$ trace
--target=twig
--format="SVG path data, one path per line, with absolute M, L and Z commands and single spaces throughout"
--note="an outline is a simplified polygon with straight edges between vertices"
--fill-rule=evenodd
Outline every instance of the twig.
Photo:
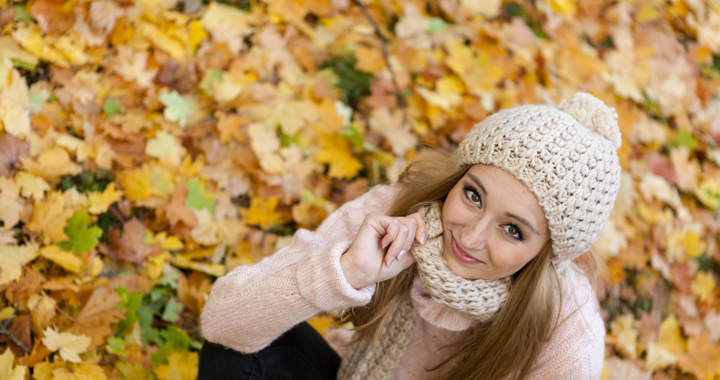
M 54 304 L 55 309 L 68 319 L 74 323 L 77 323 L 76 320 L 61 309 L 59 308 L 57 304 Z
M 12 319 L 5 319 L 0 326 L 0 335 L 4 334 L 8 336 L 14 343 L 22 349 L 25 353 L 30 354 L 31 352 L 21 341 L 10 332 L 7 328 L 11 320 Z
M 107 209 L 109 210 L 118 218 L 123 225 L 124 226 L 126 222 L 123 216 L 122 215 L 115 207 L 111 206 Z
M 403 124 L 406 126 L 410 126 L 406 107 L 406 103 L 390 63 L 388 50 L 387 46 L 389 41 L 382 33 L 378 25 L 370 14 L 366 6 L 359 0 L 352 0 L 352 2 L 358 6 L 367 20 L 373 27 L 376 35 L 379 39 L 381 43 L 381 50 L 384 61 L 388 69 L 395 92 L 397 102 L 402 112 Z

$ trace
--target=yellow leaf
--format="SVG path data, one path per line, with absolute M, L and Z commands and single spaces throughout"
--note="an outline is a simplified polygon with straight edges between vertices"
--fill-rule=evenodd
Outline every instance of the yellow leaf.
M 315 158 L 319 163 L 326 163 L 330 165 L 329 176 L 336 178 L 342 178 L 349 179 L 355 176 L 359 170 L 363 168 L 362 164 L 351 154 L 351 148 L 347 139 L 340 135 L 326 136 L 322 137 L 320 143 L 323 148 L 318 153 Z
M 356 69 L 362 71 L 374 74 L 376 74 L 381 70 L 386 67 L 385 62 L 380 51 L 377 49 L 372 49 L 361 46 L 355 51 L 355 55 L 357 59 L 355 66 Z
M 30 120 L 26 110 L 29 105 L 29 97 L 27 84 L 18 71 L 12 68 L 9 84 L 0 86 L 0 120 L 4 126 L 4 129 L 10 134 L 17 137 L 25 136 L 30 133 Z
M 52 47 L 48 37 L 43 38 L 43 33 L 39 30 L 33 27 L 18 27 L 16 31 L 12 33 L 12 37 L 26 50 L 43 60 L 52 62 L 63 68 L 68 68 L 70 65 L 63 55 Z
M 57 50 L 73 65 L 81 65 L 85 64 L 88 60 L 87 56 L 84 52 L 81 46 L 78 46 L 68 35 L 64 35 L 57 40 L 54 45 Z
M 147 273 L 150 278 L 154 280 L 158 279 L 162 273 L 165 262 L 171 258 L 170 252 L 165 251 L 160 254 L 155 256 L 148 257 L 147 262 Z
M 181 43 L 165 34 L 161 29 L 151 23 L 143 22 L 141 26 L 144 36 L 150 40 L 154 45 L 169 54 L 174 59 L 181 62 L 186 55 L 185 49 Z
M 75 152 L 77 157 L 77 161 L 83 161 L 89 158 L 95 157 L 95 153 L 93 147 L 84 140 L 68 135 L 64 134 L 60 134 L 56 141 L 56 145 L 64 147 L 70 151 Z
M 254 196 L 251 199 L 250 209 L 240 209 L 240 213 L 244 219 L 245 223 L 249 225 L 257 225 L 266 230 L 278 224 L 283 223 L 282 215 L 276 212 L 275 209 L 278 203 L 278 197 L 271 197 L 264 201 L 262 197 Z
M 706 251 L 707 246 L 706 243 L 700 240 L 700 235 L 694 232 L 689 232 L 685 237 L 685 247 L 687 256 L 691 258 L 696 258 Z
M 144 200 L 153 197 L 167 198 L 172 193 L 174 186 L 171 173 L 157 167 L 153 167 L 149 165 L 143 165 L 142 167 L 127 171 L 121 172 L 119 176 L 119 182 L 124 191 L 124 194 L 127 199 L 133 201 Z
M 201 41 L 209 37 L 202 26 L 199 20 L 194 20 L 190 23 L 189 30 L 190 28 L 189 35 L 189 47 L 194 54 L 197 47 Z
M 61 193 L 57 191 L 50 193 L 45 199 L 35 200 L 32 217 L 27 226 L 30 231 L 37 232 L 43 231 L 43 241 L 46 245 L 47 243 L 64 241 L 68 239 L 63 230 L 65 223 L 73 214 L 73 209 L 64 209 L 65 200 Z
M 10 306 L 3 308 L 0 312 L 0 320 L 9 319 L 13 317 L 15 309 L 12 307 L 8 307 Z
M 81 259 L 72 253 L 64 251 L 56 245 L 50 245 L 40 248 L 39 254 L 51 261 L 59 265 L 66 270 L 78 274 L 83 265 L 83 263 Z
M 24 380 L 26 372 L 27 367 L 25 366 L 19 365 L 14 368 L 13 367 L 14 356 L 8 347 L 0 357 L 0 379 L 5 380 Z
M 43 344 L 52 352 L 58 351 L 63 360 L 76 363 L 80 363 L 81 361 L 78 354 L 86 352 L 91 342 L 91 338 L 83 334 L 79 336 L 69 333 L 58 333 L 49 327 L 44 332 L 45 337 L 42 340 Z
M 623 315 L 618 317 L 615 321 L 611 322 L 611 333 L 606 338 L 606 342 L 614 345 L 617 351 L 621 353 L 625 357 L 631 359 L 637 358 L 637 341 L 638 337 L 637 322 L 632 315 Z
M 99 365 L 90 363 L 82 363 L 78 365 L 71 364 L 69 368 L 57 368 L 52 371 L 53 376 L 53 380 L 106 380 L 107 378 L 103 370 Z
M 163 231 L 158 233 L 155 237 L 155 241 L 159 242 L 162 249 L 170 251 L 175 251 L 184 249 L 184 243 L 179 239 L 175 236 L 167 236 L 167 232 Z
M 38 255 L 38 248 L 36 245 L 18 246 L 0 245 L 0 274 L 0 285 L 5 285 L 14 280 L 18 280 L 22 273 L 22 266 L 35 259 Z
M 88 199 L 90 206 L 88 211 L 93 214 L 99 214 L 103 213 L 107 211 L 110 205 L 118 201 L 122 198 L 123 192 L 116 189 L 114 183 L 110 183 L 102 193 L 98 192 L 92 192 L 88 194 Z
M 19 171 L 15 177 L 15 181 L 21 189 L 22 196 L 27 198 L 32 197 L 36 199 L 42 199 L 46 191 L 50 190 L 49 184 L 43 179 L 25 171 Z
M 714 298 L 715 288 L 716 283 L 713 274 L 710 272 L 698 272 L 695 277 L 691 285 L 691 289 L 694 294 L 699 297 L 700 301 L 710 301 Z
M 439 107 L 445 111 L 452 111 L 455 106 L 459 105 L 462 101 L 462 97 L 460 94 L 452 92 L 434 92 L 428 89 L 418 86 L 414 89 L 419 93 L 422 98 L 430 104 Z
M 678 362 L 678 366 L 681 370 L 693 374 L 697 379 L 704 380 L 710 380 L 717 379 L 717 376 L 720 375 L 720 346 L 709 341 L 709 336 L 707 332 L 703 332 L 698 338 L 690 337 L 688 344 L 688 352 L 680 357 Z
M 642 24 L 654 21 L 661 17 L 661 13 L 659 7 L 660 6 L 664 7 L 665 3 L 664 1 L 658 5 L 658 2 L 654 0 L 646 0 L 639 5 L 636 14 L 636 21 L 641 24 Z
M 577 8 L 576 1 L 572 0 L 550 0 L 549 3 L 553 10 L 557 12 L 565 15 L 569 17 L 569 18 L 573 18 L 577 12 Z
M 198 354 L 195 352 L 184 352 L 182 353 L 174 352 L 168 356 L 168 364 L 158 366 L 154 371 L 158 378 L 162 380 L 195 380 L 197 375 L 198 367 Z
M 188 254 L 179 254 L 173 258 L 173 264 L 179 267 L 198 271 L 217 277 L 223 276 L 227 273 L 224 265 L 220 264 L 204 263 L 206 262 L 194 261 L 191 260 L 187 257 L 192 257 L 192 253 Z
M 78 174 L 82 171 L 81 167 L 71 160 L 67 151 L 60 147 L 55 147 L 38 157 L 36 161 L 26 157 L 20 158 L 24 168 L 47 179 L 53 179 L 67 174 L 72 175 Z
M 4 224 L 3 229 L 8 230 L 14 227 L 20 221 L 20 216 L 24 214 L 22 201 L 19 197 L 20 188 L 13 180 L 6 177 L 0 177 L 0 220 L 2 220 Z

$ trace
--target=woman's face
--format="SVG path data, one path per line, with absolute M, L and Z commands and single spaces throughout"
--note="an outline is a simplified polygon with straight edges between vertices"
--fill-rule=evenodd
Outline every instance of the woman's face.
M 506 277 L 516 272 L 537 255 L 549 239 L 549 232 L 546 219 L 535 197 L 524 184 L 508 173 L 494 166 L 477 164 L 471 167 L 467 173 L 453 188 L 447 197 L 442 210 L 443 230 L 443 256 L 447 261 L 449 269 L 457 275 L 467 279 L 497 279 Z

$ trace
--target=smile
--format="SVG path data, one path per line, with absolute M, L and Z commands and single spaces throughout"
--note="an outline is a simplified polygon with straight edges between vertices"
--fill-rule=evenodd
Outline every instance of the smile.
M 457 243 L 454 237 L 451 234 L 451 248 L 452 252 L 456 259 L 462 263 L 472 265 L 485 263 L 469 255 L 462 250 Z

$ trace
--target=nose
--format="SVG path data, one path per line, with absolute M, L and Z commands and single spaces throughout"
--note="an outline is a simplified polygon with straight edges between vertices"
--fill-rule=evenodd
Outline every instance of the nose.
M 491 220 L 484 215 L 481 215 L 470 219 L 462 230 L 462 236 L 459 241 L 461 245 L 467 249 L 476 250 L 474 251 L 485 249 L 491 230 Z

